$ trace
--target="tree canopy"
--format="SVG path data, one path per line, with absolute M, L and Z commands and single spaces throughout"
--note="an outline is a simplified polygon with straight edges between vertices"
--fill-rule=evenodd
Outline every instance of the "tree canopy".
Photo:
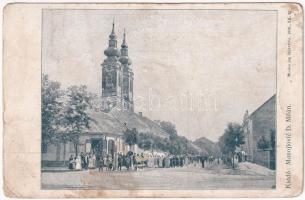
M 42 75 L 42 106 L 41 110 L 42 122 L 42 149 L 48 145 L 46 144 L 52 143 L 56 144 L 59 142 L 65 143 L 69 141 L 74 143 L 77 154 L 77 148 L 79 141 L 79 136 L 85 128 L 89 128 L 89 123 L 91 119 L 86 112 L 87 109 L 92 107 L 92 95 L 87 91 L 87 87 L 83 85 L 79 86 L 72 86 L 64 90 L 60 88 L 60 83 L 55 81 L 51 81 L 47 75 Z
M 170 153 L 171 154 L 177 155 L 186 154 L 199 154 L 198 150 L 196 149 L 191 141 L 184 137 L 177 134 L 177 131 L 175 126 L 173 123 L 164 121 L 156 121 L 167 134 L 168 132 L 169 138 L 162 138 L 153 134 L 148 132 L 146 133 L 139 133 L 138 136 L 138 141 L 137 143 L 140 148 L 147 150 L 159 150 Z
M 131 146 L 137 143 L 137 137 L 138 133 L 136 129 L 134 128 L 132 129 L 126 129 L 124 133 L 124 137 L 123 135 L 125 143 L 129 145 L 130 146 Z
M 57 135 L 60 129 L 61 116 L 61 112 L 63 108 L 63 101 L 62 103 L 63 92 L 60 87 L 60 83 L 59 82 L 51 81 L 48 76 L 49 75 L 43 75 L 42 78 L 42 99 L 41 114 L 42 120 L 41 118 L 42 138 L 42 148 L 45 148 L 47 144 L 53 143 L 57 141 Z
M 83 130 L 90 127 L 89 126 L 90 118 L 86 112 L 87 109 L 91 107 L 91 97 L 87 90 L 87 87 L 83 85 L 79 86 L 72 86 L 67 89 L 66 94 L 67 95 L 67 99 L 64 111 L 64 125 L 66 134 L 70 137 L 67 138 L 74 144 L 76 154 L 78 152 L 79 138 L 80 134 L 83 133 Z
M 223 135 L 219 138 L 219 143 L 222 153 L 225 154 L 233 153 L 235 151 L 236 147 L 239 147 L 240 145 L 245 143 L 244 138 L 243 129 L 241 125 L 237 123 L 229 123 L 226 128 Z

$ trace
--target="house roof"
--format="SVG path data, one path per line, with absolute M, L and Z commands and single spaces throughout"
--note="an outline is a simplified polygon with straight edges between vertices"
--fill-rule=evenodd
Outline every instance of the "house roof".
M 162 138 L 168 138 L 169 136 L 159 125 L 159 124 L 145 117 L 143 117 L 131 111 L 123 110 L 119 110 L 115 108 L 108 113 L 100 111 L 95 111 L 91 110 L 87 112 L 92 121 L 89 124 L 89 128 L 84 131 L 90 134 L 91 133 L 106 133 L 118 135 L 123 135 L 124 130 L 125 126 L 130 129 L 136 128 L 138 132 L 148 132 L 153 134 Z
M 159 124 L 145 117 L 139 115 L 131 111 L 125 110 L 119 110 L 115 108 L 111 110 L 109 114 L 119 121 L 119 122 L 123 124 L 126 123 L 127 128 L 132 129 L 132 128 L 136 128 L 138 132 L 148 132 L 153 134 L 162 138 L 168 138 L 169 136 L 160 126 Z
M 274 99 L 275 97 L 276 99 L 276 94 L 275 94 L 272 96 L 266 101 L 261 105 L 254 111 L 250 114 L 250 118 L 251 117 L 259 110 L 266 104 L 270 101 Z
M 121 123 L 112 116 L 107 113 L 99 111 L 94 111 L 90 110 L 89 112 L 88 110 L 88 114 L 91 119 L 91 121 L 89 124 L 89 128 L 86 130 L 84 130 L 88 133 L 108 133 L 120 135 L 124 135 L 123 134 L 124 127 L 122 123 Z

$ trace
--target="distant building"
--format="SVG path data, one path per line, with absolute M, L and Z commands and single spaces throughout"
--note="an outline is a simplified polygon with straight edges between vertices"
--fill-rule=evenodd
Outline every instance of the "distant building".
M 276 136 L 276 95 L 274 95 L 264 103 L 251 114 L 249 115 L 247 110 L 244 116 L 243 124 L 243 128 L 245 137 L 245 143 L 242 147 L 243 151 L 245 151 L 247 156 L 247 160 L 267 167 L 275 170 L 276 144 Z

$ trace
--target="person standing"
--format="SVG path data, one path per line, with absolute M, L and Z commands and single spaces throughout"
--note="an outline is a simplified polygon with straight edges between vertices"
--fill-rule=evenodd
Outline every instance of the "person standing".
M 133 157 L 133 163 L 135 172 L 136 171 L 138 170 L 138 165 L 135 153 L 132 157 Z
M 81 156 L 77 156 L 76 160 L 76 164 L 75 169 L 78 170 L 82 170 L 82 163 Z
M 130 157 L 128 155 L 125 157 L 125 161 L 127 170 L 129 170 L 131 162 L 130 164 Z
M 80 155 L 81 163 L 81 168 L 83 169 L 85 166 L 85 158 L 83 153 L 82 151 Z
M 109 169 L 110 171 L 113 170 L 113 160 L 112 156 L 109 156 Z
M 93 159 L 91 155 L 89 155 L 88 162 L 88 167 L 89 169 L 93 169 L 94 168 Z
M 116 152 L 113 157 L 113 171 L 116 171 L 118 168 L 118 155 Z
M 107 168 L 106 169 L 107 172 L 108 168 L 107 170 L 108 166 L 108 159 L 107 154 L 104 158 L 103 156 L 103 167 Z
M 94 153 L 93 152 L 92 158 L 93 164 L 93 168 L 96 168 L 96 157 Z
M 75 155 L 72 162 L 73 164 L 73 170 L 77 169 L 76 168 L 76 158 Z
M 69 159 L 69 167 L 67 167 L 71 170 L 73 170 L 73 159 L 74 161 L 73 156 L 72 154 Z
M 203 169 L 205 166 L 205 157 L 201 157 L 200 159 L 202 166 Z
M 118 170 L 121 171 L 122 163 L 122 157 L 120 153 L 118 156 Z
M 87 153 L 86 153 L 84 157 L 85 158 L 84 167 L 87 171 L 89 164 L 89 157 Z
M 110 162 L 109 159 L 109 155 L 107 155 L 106 158 L 106 162 L 105 163 L 106 167 L 106 171 L 110 170 L 109 169 Z
M 100 156 L 98 160 L 98 164 L 99 172 L 102 171 L 103 171 L 104 161 L 102 156 Z

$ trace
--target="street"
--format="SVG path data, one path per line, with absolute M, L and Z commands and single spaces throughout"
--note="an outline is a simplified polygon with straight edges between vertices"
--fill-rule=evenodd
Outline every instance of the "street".
M 87 171 L 43 172 L 42 173 L 42 189 L 63 189 L 72 188 L 76 189 L 80 188 L 85 189 L 266 189 L 275 188 L 275 172 L 252 163 L 241 163 L 239 168 L 234 170 L 220 164 L 221 165 L 214 164 L 201 169 L 199 165 L 196 166 L 192 165 L 182 167 L 170 168 L 147 168 L 136 171 L 106 171 L 100 172 L 96 169 Z

